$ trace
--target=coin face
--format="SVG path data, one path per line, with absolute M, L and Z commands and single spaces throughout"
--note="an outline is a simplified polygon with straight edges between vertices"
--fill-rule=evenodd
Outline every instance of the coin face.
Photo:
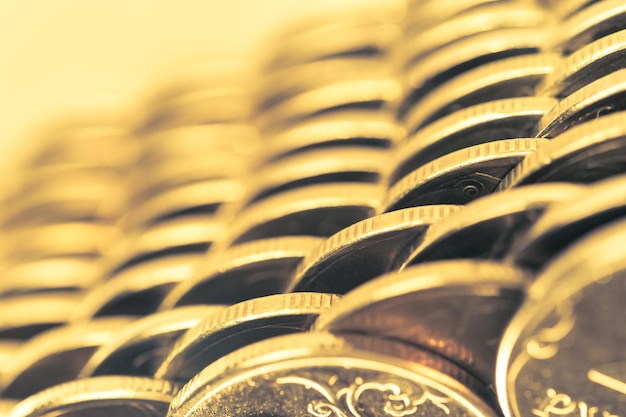
M 396 257 L 411 245 L 416 245 L 425 231 L 431 224 L 444 218 L 458 209 L 455 205 L 435 205 L 395 211 L 369 218 L 346 228 L 329 238 L 303 259 L 294 274 L 286 291 L 314 291 L 343 294 L 377 276 L 390 271 Z
M 626 317 L 623 301 L 625 293 L 626 267 L 621 249 L 625 236 L 626 224 L 622 221 L 607 226 L 589 235 L 569 248 L 543 271 L 529 290 L 529 297 L 510 323 L 501 343 L 497 367 L 497 388 L 501 406 L 508 416 L 593 415 L 622 415 L 626 412 L 625 389 L 626 370 L 622 346 L 626 336 L 622 324 Z
M 526 157 L 534 152 L 548 141 L 541 139 L 510 139 L 477 145 L 462 149 L 443 156 L 413 171 L 404 177 L 389 189 L 385 203 L 385 212 L 405 208 L 433 204 L 465 204 L 496 190 L 501 181 L 510 171 L 514 167 Z
M 207 317 L 184 334 L 177 342 L 155 374 L 158 378 L 162 378 L 186 382 L 208 365 L 223 356 L 239 348 L 261 340 L 280 335 L 307 331 L 321 312 L 328 309 L 340 299 L 334 295 L 315 293 L 297 293 L 293 294 L 281 294 L 257 298 L 233 305 Z
M 411 347 L 388 341 L 377 341 L 357 336 L 340 339 L 325 333 L 311 333 L 273 338 L 237 351 L 208 367 L 182 390 L 172 403 L 169 414 L 173 417 L 210 416 L 248 416 L 269 415 L 276 416 L 335 415 L 351 417 L 366 416 L 496 416 L 488 401 L 471 391 L 471 387 L 477 388 L 466 375 L 451 364 L 445 365 L 428 354 Z M 446 373 L 451 372 L 457 379 Z
M 263 239 L 234 246 L 221 251 L 210 252 L 199 264 L 193 276 L 180 282 L 165 298 L 160 306 L 162 310 L 185 305 L 202 304 L 232 304 L 255 298 L 284 292 L 298 263 L 324 242 L 322 238 L 306 236 L 297 237 L 287 236 L 277 238 Z
M 347 294 L 338 305 L 321 314 L 315 324 L 315 329 L 340 334 L 363 334 L 395 340 L 423 347 L 443 355 L 471 372 L 487 385 L 493 384 L 497 346 L 506 325 L 521 302 L 526 277 L 521 271 L 511 267 L 484 261 L 455 260 L 429 263 L 408 268 L 400 272 L 393 272 L 370 281 Z
M 141 377 L 119 376 L 104 376 L 77 380 L 58 385 L 42 391 L 17 404 L 11 411 L 9 417 L 78 416 L 119 415 L 134 417 L 161 417 L 166 415 L 169 404 L 180 387 L 168 381 Z

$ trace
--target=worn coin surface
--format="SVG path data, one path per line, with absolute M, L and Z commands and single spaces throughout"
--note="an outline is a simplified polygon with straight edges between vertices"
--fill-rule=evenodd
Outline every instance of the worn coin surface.
M 528 299 L 514 317 L 503 337 L 498 356 L 496 384 L 501 407 L 507 416 L 589 416 L 596 415 L 613 416 L 626 414 L 626 370 L 623 346 L 626 337 L 623 324 L 626 317 L 623 301 L 626 294 L 626 265 L 623 253 L 623 243 L 626 238 L 626 223 L 621 220 L 596 231 L 577 242 L 547 266 L 530 288 Z
M 326 240 L 300 262 L 286 291 L 314 291 L 330 293 L 343 294 L 377 276 L 390 271 L 397 254 L 402 252 L 406 247 L 420 240 L 424 233 L 431 224 L 444 218 L 459 208 L 451 205 L 433 205 L 395 211 L 372 217 L 357 223 L 344 229 Z
M 280 335 L 307 331 L 321 312 L 326 310 L 339 301 L 339 296 L 319 293 L 295 293 L 275 295 L 253 299 L 228 307 L 207 317 L 188 331 L 179 339 L 155 374 L 158 377 L 182 382 L 186 382 L 208 365 L 223 356 L 237 349 L 255 342 Z
M 477 381 L 459 368 L 439 357 L 407 345 L 391 341 L 358 336 L 336 337 L 325 332 L 282 336 L 266 340 L 238 350 L 207 367 L 182 390 L 172 402 L 169 415 L 173 417 L 212 416 L 290 416 L 335 415 L 347 417 L 419 416 L 492 417 L 498 415 L 490 405 L 489 396 Z

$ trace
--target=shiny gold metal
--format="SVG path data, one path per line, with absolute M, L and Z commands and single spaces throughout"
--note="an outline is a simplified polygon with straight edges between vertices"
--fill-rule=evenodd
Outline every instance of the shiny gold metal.
M 284 292 L 298 263 L 324 242 L 323 238 L 308 236 L 287 236 L 283 237 L 263 239 L 232 246 L 222 251 L 209 252 L 195 271 L 193 276 L 177 284 L 160 305 L 160 309 L 168 309 L 186 305 L 201 304 L 232 304 L 255 298 Z
M 48 329 L 67 323 L 74 310 L 81 299 L 81 293 L 60 292 L 43 292 L 3 298 L 0 303 L 0 338 L 7 339 L 25 340 Z
M 192 276 L 195 266 L 202 259 L 202 254 L 181 254 L 158 258 L 125 269 L 108 280 L 91 288 L 75 309 L 72 315 L 72 321 L 79 321 L 93 319 L 94 317 L 116 315 L 131 315 L 140 316 L 155 312 L 162 301 L 173 287 L 178 283 Z
M 399 257 L 402 269 L 413 264 L 450 259 L 488 259 L 497 260 L 503 258 L 513 239 L 518 235 L 528 230 L 546 209 L 555 203 L 583 196 L 584 187 L 563 183 L 554 183 L 529 186 L 490 195 L 475 201 L 447 217 L 445 221 L 436 223 L 429 229 L 418 247 L 404 257 Z
M 315 324 L 315 330 L 343 334 L 361 334 L 395 340 L 423 347 L 440 354 L 469 370 L 487 385 L 493 384 L 498 343 L 507 324 L 521 302 L 527 277 L 519 270 L 512 267 L 485 261 L 454 260 L 423 264 L 379 277 L 350 292 L 340 303 L 320 315 Z
M 292 235 L 329 236 L 350 225 L 373 215 L 380 209 L 383 189 L 380 185 L 343 182 L 336 183 L 305 186 L 274 195 L 249 206 L 238 215 L 225 236 L 224 241 L 217 242 L 217 247 L 223 247 L 266 238 Z
M 385 212 L 410 207 L 432 204 L 466 204 L 496 190 L 501 181 L 510 171 L 514 167 L 526 157 L 534 152 L 548 140 L 542 139 L 520 139 L 496 141 L 473 146 L 449 153 L 426 164 L 408 174 L 389 189 L 385 203 Z
M 492 101 L 476 105 L 460 110 L 440 119 L 411 135 L 405 143 L 399 146 L 390 166 L 391 171 L 388 177 L 389 182 L 392 186 L 412 171 L 434 160 L 447 154 L 464 148 L 497 140 L 532 137 L 535 127 L 539 120 L 555 106 L 557 102 L 553 99 L 545 97 L 521 97 Z
M 528 299 L 512 320 L 502 340 L 498 357 L 496 381 L 500 403 L 507 416 L 546 415 L 550 414 L 573 415 L 592 413 L 621 416 L 626 410 L 624 400 L 624 361 L 621 343 L 624 339 L 624 318 L 623 298 L 625 294 L 623 243 L 626 236 L 626 224 L 620 220 L 590 234 L 570 247 L 541 273 L 529 291 Z
M 179 390 L 179 386 L 168 381 L 151 379 L 143 377 L 121 376 L 103 376 L 76 380 L 51 387 L 32 396 L 17 404 L 9 413 L 9 417 L 15 417 L 90 416 L 108 414 L 119 415 L 139 415 L 149 417 L 162 417 L 166 415 L 169 404 Z
M 429 226 L 456 211 L 459 207 L 448 205 L 435 205 L 395 211 L 372 217 L 347 227 L 329 238 L 301 261 L 293 274 L 287 291 L 312 291 L 341 294 L 345 294 L 365 282 L 391 270 L 397 255 L 409 246 L 417 244 Z
M 315 415 L 329 412 L 346 417 L 404 415 L 420 414 L 439 417 L 496 417 L 489 396 L 477 381 L 459 368 L 438 357 L 410 346 L 390 341 L 357 336 L 336 337 L 325 332 L 284 336 L 266 340 L 238 350 L 207 367 L 182 389 L 172 402 L 169 415 L 175 417 L 213 416 L 234 415 L 251 417 L 259 414 L 274 415 Z
M 411 131 L 416 131 L 458 110 L 474 105 L 500 99 L 531 96 L 535 94 L 539 84 L 551 74 L 560 62 L 560 57 L 554 54 L 544 53 L 516 56 L 489 63 L 468 71 L 433 89 L 418 105 L 413 107 L 406 116 L 405 126 Z
M 410 109 L 417 104 L 436 87 L 462 73 L 486 63 L 509 57 L 539 52 L 545 42 L 546 32 L 536 28 L 512 29 L 501 29 L 475 35 L 454 43 L 435 52 L 408 70 L 406 90 L 404 99 L 399 107 L 399 116 L 403 121 Z
M 611 73 L 584 86 L 562 100 L 550 111 L 545 114 L 539 121 L 537 125 L 537 137 L 552 138 L 580 123 L 598 118 L 625 108 L 623 102 L 626 91 L 626 68 Z
M 205 317 L 220 310 L 224 306 L 188 306 L 162 312 L 155 313 L 130 323 L 119 329 L 115 336 L 108 342 L 99 347 L 92 355 L 80 372 L 79 378 L 91 377 L 102 375 L 121 375 L 152 376 L 176 341 L 186 330 L 193 327 Z
M 563 98 L 572 94 L 581 88 L 619 69 L 624 61 L 626 52 L 626 28 L 586 45 L 562 60 L 557 70 L 545 78 L 544 82 L 538 89 L 539 93 L 559 98 Z
M 540 269 L 568 246 L 592 230 L 626 215 L 626 178 L 623 174 L 597 183 L 589 187 L 585 194 L 585 199 L 574 199 L 550 206 L 538 221 L 530 228 L 528 232 L 512 245 L 511 252 L 507 259 L 526 268 Z
M 527 157 L 505 177 L 498 189 L 503 190 L 525 184 L 566 181 L 580 183 L 588 183 L 612 176 L 624 172 L 624 144 L 626 140 L 626 130 L 623 123 L 625 112 L 617 113 L 598 118 L 575 126 L 562 133 L 541 147 L 533 154 Z
M 187 331 L 176 343 L 165 360 L 155 374 L 156 377 L 183 382 L 186 382 L 208 365 L 223 356 L 237 349 L 258 341 L 281 335 L 307 331 L 321 312 L 326 310 L 339 301 L 339 296 L 319 293 L 296 293 L 275 295 L 253 299 L 228 307 L 209 316 Z
M 87 361 L 98 348 L 111 342 L 120 329 L 130 324 L 132 319 L 128 317 L 118 317 L 114 318 L 101 318 L 89 322 L 62 326 L 46 331 L 32 338 L 22 346 L 17 354 L 13 356 L 0 382 L 0 392 L 2 397 L 22 399 L 54 385 L 75 379 Z

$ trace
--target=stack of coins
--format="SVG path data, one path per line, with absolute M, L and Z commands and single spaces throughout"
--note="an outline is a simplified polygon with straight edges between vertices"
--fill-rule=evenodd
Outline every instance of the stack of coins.
M 134 130 L 139 146 L 137 161 L 122 190 L 130 204 L 123 214 L 105 205 L 121 235 L 91 257 L 96 279 L 70 288 L 62 278 L 52 277 L 27 286 L 10 274 L 0 307 L 32 310 L 26 325 L 22 316 L 3 333 L 0 412 L 14 417 L 116 413 L 178 417 L 213 416 L 299 416 L 328 417 L 403 416 L 609 417 L 626 415 L 626 359 L 623 355 L 626 283 L 626 223 L 626 135 L 622 70 L 626 8 L 621 1 L 409 0 L 399 21 L 398 9 L 367 2 L 298 22 L 273 39 L 256 76 L 248 79 L 239 65 L 215 62 L 180 76 L 146 104 L 146 118 Z M 54 240 L 42 223 L 35 223 L 39 239 L 7 246 L 5 265 L 74 252 L 93 251 L 91 241 L 74 241 L 69 231 Z M 13 228 L 34 217 L 27 207 L 9 204 L 4 235 L 11 243 Z M 56 293 L 74 289 L 60 321 L 53 313 Z M 52 218 L 70 218 L 74 209 L 44 210 Z M 37 182 L 35 189 L 55 190 L 54 182 Z M 44 168 L 41 156 L 32 174 Z

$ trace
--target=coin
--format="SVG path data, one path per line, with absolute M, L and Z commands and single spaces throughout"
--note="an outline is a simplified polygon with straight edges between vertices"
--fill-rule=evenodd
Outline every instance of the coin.
M 543 97 L 519 97 L 521 98 L 503 99 L 475 105 L 458 111 L 444 117 L 411 135 L 405 143 L 399 146 L 391 164 L 392 170 L 389 176 L 389 182 L 392 186 L 412 171 L 434 160 L 447 154 L 467 147 L 498 140 L 532 137 L 537 123 L 556 103 L 554 99 Z
M 516 56 L 489 63 L 468 71 L 433 89 L 418 105 L 413 107 L 406 116 L 405 125 L 409 131 L 416 131 L 456 111 L 474 105 L 500 99 L 530 96 L 534 95 L 538 85 L 551 74 L 559 61 L 559 57 L 555 54 L 543 53 Z
M 472 10 L 442 21 L 435 25 L 427 28 L 419 27 L 420 31 L 413 33 L 410 27 L 405 36 L 403 53 L 403 67 L 409 67 L 415 63 L 420 61 L 432 53 L 455 42 L 477 34 L 505 28 L 540 28 L 550 23 L 550 15 L 540 8 L 529 4 L 516 2 L 495 2 Z M 423 10 L 423 5 L 417 8 Z
M 0 399 L 0 416 L 4 417 L 8 416 L 11 410 L 18 402 L 19 401 L 8 399 Z
M 337 112 L 321 115 L 313 120 L 301 122 L 296 126 L 269 138 L 259 156 L 261 163 L 265 164 L 272 163 L 284 157 L 319 148 L 331 148 L 337 146 L 354 146 L 358 147 L 366 146 L 378 149 L 388 149 L 404 137 L 404 130 L 398 126 L 390 112 L 362 109 Z
M 239 181 L 231 179 L 210 180 L 186 185 L 164 192 L 149 199 L 139 206 L 134 208 L 125 219 L 123 225 L 125 229 L 138 228 L 156 224 L 167 219 L 185 214 L 196 213 L 204 213 L 209 214 L 214 213 L 221 204 L 232 201 L 236 201 L 240 198 L 243 191 L 242 185 Z
M 389 189 L 385 203 L 385 211 L 391 211 L 411 207 L 433 204 L 458 204 L 462 205 L 495 191 L 506 174 L 526 157 L 534 152 L 548 141 L 543 139 L 509 139 L 472 146 L 450 153 L 422 166 L 404 177 Z
M 556 1 L 552 0 L 550 5 L 554 13 L 561 19 L 565 19 L 570 17 L 583 10 L 596 2 L 598 0 L 562 0 Z
M 428 227 L 458 209 L 454 206 L 438 205 L 405 209 L 383 214 L 369 218 L 348 227 L 330 237 L 314 251 L 308 254 L 299 264 L 291 280 L 287 291 L 314 291 L 330 293 L 343 294 L 379 275 L 390 271 L 396 256 L 403 249 L 421 238 Z
M 607 75 L 623 66 L 626 49 L 626 30 L 622 30 L 592 42 L 573 53 L 562 61 L 556 71 L 546 77 L 542 85 L 538 88 L 538 92 L 558 98 L 567 97 L 586 85 Z
M 107 343 L 99 347 L 91 356 L 77 377 L 82 378 L 103 375 L 121 375 L 152 376 L 178 338 L 187 330 L 193 327 L 205 317 L 223 308 L 223 306 L 188 306 L 162 312 L 158 312 L 137 320 L 125 326 Z
M 155 312 L 162 301 L 173 287 L 178 283 L 192 276 L 195 267 L 203 255 L 197 254 L 183 254 L 154 259 L 124 270 L 108 280 L 94 287 L 83 297 L 71 317 L 75 321 L 87 320 L 96 317 L 116 315 L 145 315 Z
M 32 338 L 22 346 L 17 354 L 12 357 L 0 384 L 2 397 L 18 399 L 23 399 L 44 389 L 60 383 L 69 381 L 77 377 L 80 371 L 97 348 L 110 342 L 119 330 L 130 323 L 132 319 L 128 317 L 98 319 L 90 322 L 61 326 L 42 333 Z
M 606 116 L 577 125 L 559 135 L 541 147 L 534 153 L 528 156 L 507 175 L 500 184 L 499 189 L 504 190 L 521 185 L 534 183 L 566 181 L 570 182 L 589 183 L 621 173 L 626 172 L 624 167 L 626 132 L 623 127 L 624 111 Z
M 367 79 L 357 80 L 348 80 L 324 86 L 304 92 L 284 101 L 271 109 L 258 115 L 256 123 L 261 132 L 268 133 L 293 125 L 298 121 L 312 119 L 319 115 L 336 110 L 351 109 L 379 109 L 385 106 L 389 106 L 400 98 L 401 92 L 401 87 L 394 77 L 387 77 L 378 78 L 372 77 Z
M 475 35 L 459 41 L 447 47 L 442 48 L 417 64 L 408 71 L 407 78 L 406 94 L 398 109 L 399 119 L 404 120 L 409 110 L 419 102 L 436 87 L 460 74 L 483 64 L 518 55 L 525 55 L 538 52 L 545 42 L 545 31 L 534 28 L 512 28 L 508 29 L 501 29 Z
M 92 378 L 80 379 L 54 386 L 29 397 L 16 405 L 10 412 L 9 417 L 80 416 L 115 415 L 153 417 L 163 417 L 167 414 L 168 405 L 180 387 L 168 381 L 158 380 L 143 377 L 121 376 L 102 376 Z
M 527 268 L 540 269 L 552 258 L 556 256 L 569 245 L 573 243 L 595 228 L 621 217 L 626 214 L 626 203 L 623 196 L 626 189 L 626 177 L 618 176 L 613 178 L 599 182 L 587 189 L 585 199 L 576 199 L 552 205 L 532 227 L 512 247 L 508 259 Z
M 340 338 L 324 333 L 313 333 L 283 336 L 263 341 L 239 350 L 210 365 L 174 398 L 169 415 L 173 417 L 214 416 L 247 416 L 270 415 L 275 416 L 334 415 L 350 417 L 402 415 L 457 416 L 492 417 L 497 415 L 478 383 L 460 369 L 440 358 L 406 345 L 358 336 Z
M 529 298 L 514 317 L 503 337 L 498 356 L 496 380 L 501 406 L 508 416 L 588 415 L 623 415 L 626 411 L 624 384 L 625 369 L 622 344 L 625 337 L 623 323 L 626 318 L 623 306 L 625 268 L 622 245 L 626 235 L 626 224 L 621 220 L 596 231 L 571 246 L 546 267 L 529 290 Z
M 409 30 L 414 27 L 414 30 L 424 30 L 442 22 L 446 21 L 464 13 L 491 7 L 498 3 L 506 3 L 510 5 L 517 1 L 487 0 L 427 0 L 419 2 L 419 6 L 415 5 L 408 6 L 408 15 L 407 19 L 409 26 Z
M 397 257 L 402 262 L 400 269 L 412 264 L 449 259 L 502 259 L 505 255 L 514 239 L 532 226 L 546 209 L 553 204 L 580 196 L 585 188 L 571 184 L 555 183 L 529 186 L 490 195 L 473 202 L 447 217 L 445 221 L 436 223 L 429 229 L 417 248 L 408 248 L 410 255 Z
M 442 355 L 470 371 L 487 385 L 492 385 L 493 381 L 498 343 L 507 324 L 521 302 L 527 277 L 519 269 L 487 261 L 454 260 L 423 264 L 381 276 L 355 289 L 345 296 L 340 303 L 320 315 L 314 326 L 315 330 L 335 333 L 362 334 L 396 340 L 423 347 Z
M 557 41 L 555 47 L 561 50 L 563 54 L 568 55 L 586 45 L 607 35 L 625 28 L 624 21 L 626 18 L 626 6 L 621 0 L 604 0 L 606 1 L 597 2 L 584 9 L 562 22 L 559 26 L 559 30 L 555 33 L 557 37 Z
M 255 342 L 280 335 L 307 331 L 321 312 L 329 308 L 340 299 L 334 295 L 315 293 L 296 293 L 273 295 L 249 300 L 226 308 L 207 317 L 184 334 L 176 343 L 165 360 L 155 374 L 156 377 L 183 382 L 186 382 L 212 362 L 237 349 Z
M 373 215 L 381 206 L 382 188 L 374 184 L 352 183 L 346 182 L 304 186 L 293 190 L 286 191 L 249 206 L 238 215 L 229 230 L 224 242 L 217 242 L 221 246 L 228 246 L 266 238 L 292 235 L 329 236 L 349 225 Z
M 537 124 L 537 137 L 552 138 L 580 123 L 598 118 L 625 108 L 623 103 L 626 86 L 626 69 L 621 69 L 594 81 L 576 91 L 562 100 L 551 110 L 544 115 Z
M 67 323 L 78 302 L 82 298 L 80 294 L 76 293 L 57 291 L 59 292 L 47 292 L 19 295 L 3 298 L 0 304 L 0 339 L 12 339 L 25 340 L 48 329 Z
M 191 214 L 182 217 L 168 219 L 145 230 L 139 230 L 133 233 L 127 233 L 126 238 L 110 249 L 105 255 L 101 262 L 105 277 L 111 277 L 125 269 L 156 258 L 177 254 L 203 253 L 209 248 L 213 241 L 225 231 L 225 223 L 215 215 Z
M 308 236 L 286 237 L 263 239 L 237 245 L 221 251 L 210 252 L 199 264 L 192 277 L 186 279 L 173 288 L 161 304 L 160 309 L 168 309 L 184 305 L 199 304 L 233 304 L 257 297 L 280 293 L 284 291 L 299 261 L 305 257 L 323 243 L 322 238 Z
M 89 258 L 65 256 L 58 256 L 22 262 L 7 266 L 2 272 L 3 279 L 0 283 L 0 297 L 10 296 L 45 291 L 75 291 L 86 290 L 98 282 L 101 278 L 100 270 L 94 260 Z
M 347 147 L 337 146 L 332 148 L 323 149 L 314 149 L 283 158 L 255 172 L 246 182 L 247 189 L 246 196 L 242 198 L 243 207 L 284 191 L 298 188 L 304 185 L 317 184 L 332 182 L 354 182 L 375 183 L 379 182 L 383 167 L 389 157 L 384 150 L 367 147 Z

